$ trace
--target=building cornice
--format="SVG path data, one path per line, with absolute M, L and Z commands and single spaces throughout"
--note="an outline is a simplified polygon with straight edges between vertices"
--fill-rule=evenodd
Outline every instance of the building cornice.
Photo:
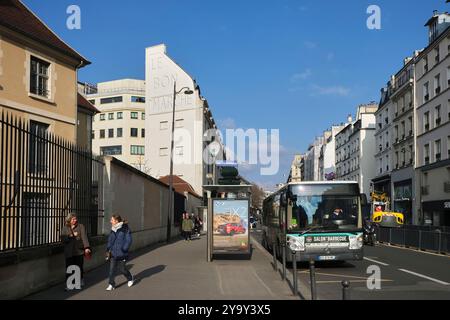
M 0 98 L 0 106 L 5 106 L 3 107 L 14 109 L 18 111 L 28 113 L 39 116 L 63 122 L 72 125 L 76 125 L 76 119 L 65 116 L 52 112 L 51 112 L 38 108 L 27 105 L 17 103 L 6 99 Z M 73 109 L 76 110 L 75 104 Z

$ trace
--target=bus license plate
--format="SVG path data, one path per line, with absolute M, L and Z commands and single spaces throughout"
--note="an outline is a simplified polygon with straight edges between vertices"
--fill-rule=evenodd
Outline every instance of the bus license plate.
M 319 260 L 322 261 L 336 260 L 336 256 L 319 256 Z

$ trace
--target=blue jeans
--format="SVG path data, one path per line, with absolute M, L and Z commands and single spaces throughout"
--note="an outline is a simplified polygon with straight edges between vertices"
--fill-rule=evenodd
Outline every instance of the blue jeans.
M 113 258 L 112 257 L 110 261 L 109 280 L 109 284 L 115 287 L 115 278 L 116 270 L 117 270 L 126 277 L 128 281 L 131 281 L 133 278 L 131 274 L 126 267 L 126 260 L 117 260 Z

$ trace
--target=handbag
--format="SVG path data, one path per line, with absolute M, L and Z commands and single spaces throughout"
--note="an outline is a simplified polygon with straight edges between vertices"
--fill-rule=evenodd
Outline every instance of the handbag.
M 106 254 L 105 260 L 108 261 L 111 259 L 112 255 L 111 251 L 107 251 Z

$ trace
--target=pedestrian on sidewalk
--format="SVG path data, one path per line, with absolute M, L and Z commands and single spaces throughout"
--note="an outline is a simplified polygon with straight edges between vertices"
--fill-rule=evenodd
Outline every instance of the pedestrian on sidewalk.
M 68 267 L 73 265 L 78 266 L 80 270 L 81 280 L 81 287 L 85 286 L 84 285 L 84 258 L 85 256 L 89 257 L 91 254 L 91 250 L 87 235 L 86 230 L 84 225 L 79 223 L 77 217 L 75 213 L 69 213 L 65 221 L 65 225 L 62 231 L 61 235 L 61 239 L 64 245 L 64 250 L 66 270 L 66 286 L 65 291 L 70 290 L 67 286 L 67 280 L 70 274 L 67 273 Z
M 194 225 L 194 224 L 188 213 L 184 213 L 183 216 L 182 226 L 182 230 L 184 235 L 185 241 L 190 241 L 191 239 L 191 235 Z
M 109 285 L 106 290 L 110 291 L 115 289 L 115 275 L 117 270 L 127 278 L 128 282 L 128 288 L 134 285 L 134 278 L 126 267 L 126 263 L 129 256 L 128 252 L 132 243 L 132 236 L 127 221 L 124 221 L 120 215 L 113 215 L 110 220 L 112 227 L 111 232 L 108 238 L 107 253 L 107 258 L 110 262 L 109 279 Z

